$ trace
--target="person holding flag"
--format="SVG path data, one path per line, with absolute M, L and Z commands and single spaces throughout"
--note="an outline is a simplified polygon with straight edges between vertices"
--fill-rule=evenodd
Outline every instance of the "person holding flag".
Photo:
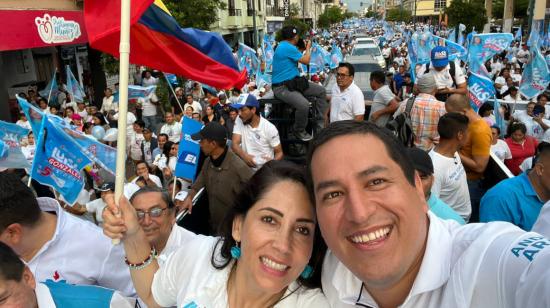
M 298 31 L 294 26 L 285 26 L 281 31 L 283 39 L 275 51 L 273 62 L 272 86 L 275 97 L 295 108 L 294 131 L 294 135 L 299 139 L 306 141 L 312 140 L 312 136 L 306 132 L 310 102 L 307 98 L 315 98 L 314 105 L 317 116 L 315 126 L 316 130 L 323 128 L 325 122 L 324 118 L 328 107 L 325 88 L 308 81 L 300 76 L 297 65 L 299 63 L 309 65 L 311 58 L 311 42 L 307 41 L 304 55 L 296 47 L 300 38 Z

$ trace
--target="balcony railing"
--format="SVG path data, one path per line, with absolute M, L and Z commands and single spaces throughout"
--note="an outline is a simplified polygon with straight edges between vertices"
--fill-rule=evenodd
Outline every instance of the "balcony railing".
M 266 9 L 266 16 L 277 16 L 284 17 L 283 10 L 282 8 L 270 6 L 267 6 Z
M 228 11 L 228 16 L 242 16 L 242 14 L 241 9 L 239 9 L 229 8 Z

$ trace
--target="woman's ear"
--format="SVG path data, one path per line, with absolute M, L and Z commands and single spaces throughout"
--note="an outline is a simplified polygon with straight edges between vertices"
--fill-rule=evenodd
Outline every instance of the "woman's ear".
M 241 235 L 242 225 L 244 222 L 244 218 L 242 215 L 238 215 L 233 219 L 232 230 L 232 235 L 233 239 L 237 242 L 241 242 Z

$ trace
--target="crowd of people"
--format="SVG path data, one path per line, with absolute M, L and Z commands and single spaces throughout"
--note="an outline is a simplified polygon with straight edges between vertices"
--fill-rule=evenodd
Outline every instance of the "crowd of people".
M 370 72 L 373 100 L 368 102 L 354 80 L 355 66 L 343 60 L 333 71 L 307 76 L 298 67 L 311 61 L 311 41 L 316 38 L 325 49 L 336 44 L 348 55 L 356 43 L 353 33 L 338 27 L 328 36 L 313 32 L 304 41 L 296 27 L 284 27 L 273 57 L 272 84 L 257 87 L 253 76 L 243 89 L 216 90 L 191 80 L 174 89 L 167 105 L 153 92 L 130 105 L 125 126 L 118 124 L 117 89 L 106 89 L 101 104 L 75 103 L 62 87 L 54 105 L 33 92 L 19 94 L 47 114 L 57 115 L 89 137 L 115 147 L 117 129 L 127 132 L 126 182 L 121 200 L 114 199 L 114 176 L 94 165 L 82 172 L 87 184 L 73 206 L 50 188 L 33 179 L 27 186 L 27 170 L 3 170 L 0 174 L 0 305 L 39 307 L 280 307 L 476 307 L 549 307 L 549 286 L 550 238 L 550 111 L 545 91 L 528 103 L 518 92 L 523 67 L 530 59 L 522 42 L 484 65 L 493 77 L 500 108 L 488 101 L 475 111 L 467 95 L 468 69 L 463 62 L 449 60 L 449 50 L 442 45 L 431 49 L 430 64 L 411 68 L 406 43 L 383 42 L 381 26 L 367 33 L 379 39 L 388 69 Z M 278 127 L 267 118 L 264 99 L 280 99 L 294 110 L 292 134 L 310 147 L 303 167 L 286 160 Z M 175 176 L 184 117 L 203 123 L 202 129 L 188 137 L 201 146 L 200 164 L 193 182 Z M 31 131 L 22 144 L 22 152 L 32 164 L 36 147 L 31 125 L 23 112 L 17 124 Z M 184 210 L 204 228 L 200 232 L 180 226 L 175 217 Z M 134 79 L 142 86 L 158 85 L 158 74 L 146 69 Z M 195 202 L 204 187 L 208 216 L 200 217 Z M 336 80 L 329 96 L 322 81 L 332 74 Z M 509 176 L 495 184 L 490 167 Z M 410 129 L 409 135 L 390 130 L 396 127 Z M 504 120 L 504 127 L 496 124 L 498 116 Z M 112 245 L 111 239 L 121 240 L 121 245 Z

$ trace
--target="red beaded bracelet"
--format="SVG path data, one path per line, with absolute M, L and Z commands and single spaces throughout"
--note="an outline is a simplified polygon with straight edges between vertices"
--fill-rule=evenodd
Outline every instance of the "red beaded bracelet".
M 125 262 L 131 270 L 139 270 L 144 268 L 150 264 L 157 256 L 156 248 L 152 247 L 151 251 L 148 257 L 143 261 L 139 263 L 134 264 L 129 262 L 127 258 L 125 256 Z

